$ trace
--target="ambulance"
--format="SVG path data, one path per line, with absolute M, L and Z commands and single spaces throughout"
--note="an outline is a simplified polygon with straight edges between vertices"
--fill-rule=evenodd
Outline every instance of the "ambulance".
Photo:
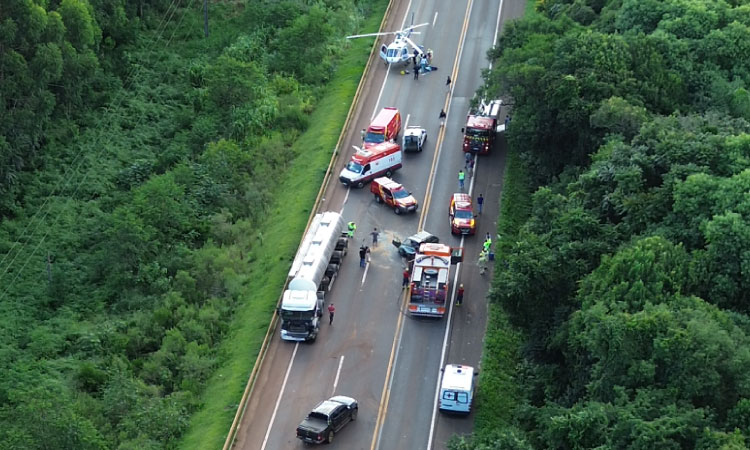
M 367 129 L 364 138 L 364 148 L 368 148 L 388 141 L 396 141 L 401 129 L 401 116 L 398 109 L 394 107 L 384 107 L 378 114 Z
M 439 403 L 439 411 L 447 413 L 455 413 L 468 415 L 470 413 L 474 389 L 474 377 L 479 374 L 473 367 L 464 365 L 451 364 L 447 364 L 443 370 L 440 392 Z
M 363 188 L 364 184 L 375 178 L 385 175 L 390 178 L 394 171 L 402 167 L 402 156 L 401 147 L 394 142 L 386 142 L 364 149 L 358 149 L 344 169 L 340 173 L 339 179 L 345 186 L 354 186 L 358 188 Z

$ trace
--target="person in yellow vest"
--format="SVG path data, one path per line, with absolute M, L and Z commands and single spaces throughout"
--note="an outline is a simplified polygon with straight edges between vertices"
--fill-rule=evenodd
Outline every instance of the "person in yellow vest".
M 351 221 L 347 223 L 347 236 L 350 238 L 352 238 L 356 229 L 356 225 L 355 222 Z

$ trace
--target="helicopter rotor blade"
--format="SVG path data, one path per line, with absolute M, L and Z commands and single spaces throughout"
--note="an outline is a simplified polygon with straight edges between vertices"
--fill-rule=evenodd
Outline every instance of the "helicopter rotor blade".
M 416 25 L 412 25 L 408 27 L 403 31 L 405 31 L 414 30 L 412 29 L 417 28 L 429 25 L 431 24 L 429 22 L 425 22 L 427 23 L 424 23 Z
M 347 39 L 357 38 L 362 37 L 381 36 L 385 35 L 394 34 L 398 32 L 381 32 L 379 33 L 373 33 L 354 35 L 346 36 Z
M 404 39 L 415 49 L 421 54 L 425 53 L 424 52 L 424 51 L 420 46 L 410 39 L 408 37 L 404 36 Z

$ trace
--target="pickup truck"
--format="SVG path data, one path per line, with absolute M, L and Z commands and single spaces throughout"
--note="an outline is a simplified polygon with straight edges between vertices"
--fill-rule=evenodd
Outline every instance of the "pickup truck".
M 387 177 L 381 177 L 373 180 L 370 189 L 378 203 L 384 203 L 393 208 L 397 215 L 407 212 L 415 212 L 418 205 L 416 199 L 400 184 Z
M 356 420 L 358 412 L 358 404 L 356 400 L 350 397 L 344 396 L 335 396 L 327 400 L 323 401 L 318 404 L 298 426 L 296 432 L 297 437 L 307 443 L 319 444 L 324 442 L 331 443 L 336 433 L 340 431 L 348 422 Z
M 402 150 L 405 152 L 422 152 L 424 144 L 427 138 L 427 134 L 425 129 L 419 126 L 410 126 L 404 131 Z

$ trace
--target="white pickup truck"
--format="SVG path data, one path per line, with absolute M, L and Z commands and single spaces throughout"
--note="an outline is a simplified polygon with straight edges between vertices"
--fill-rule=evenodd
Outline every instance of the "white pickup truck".
M 427 137 L 427 133 L 425 129 L 419 126 L 408 126 L 404 132 L 402 150 L 405 152 L 421 152 Z

